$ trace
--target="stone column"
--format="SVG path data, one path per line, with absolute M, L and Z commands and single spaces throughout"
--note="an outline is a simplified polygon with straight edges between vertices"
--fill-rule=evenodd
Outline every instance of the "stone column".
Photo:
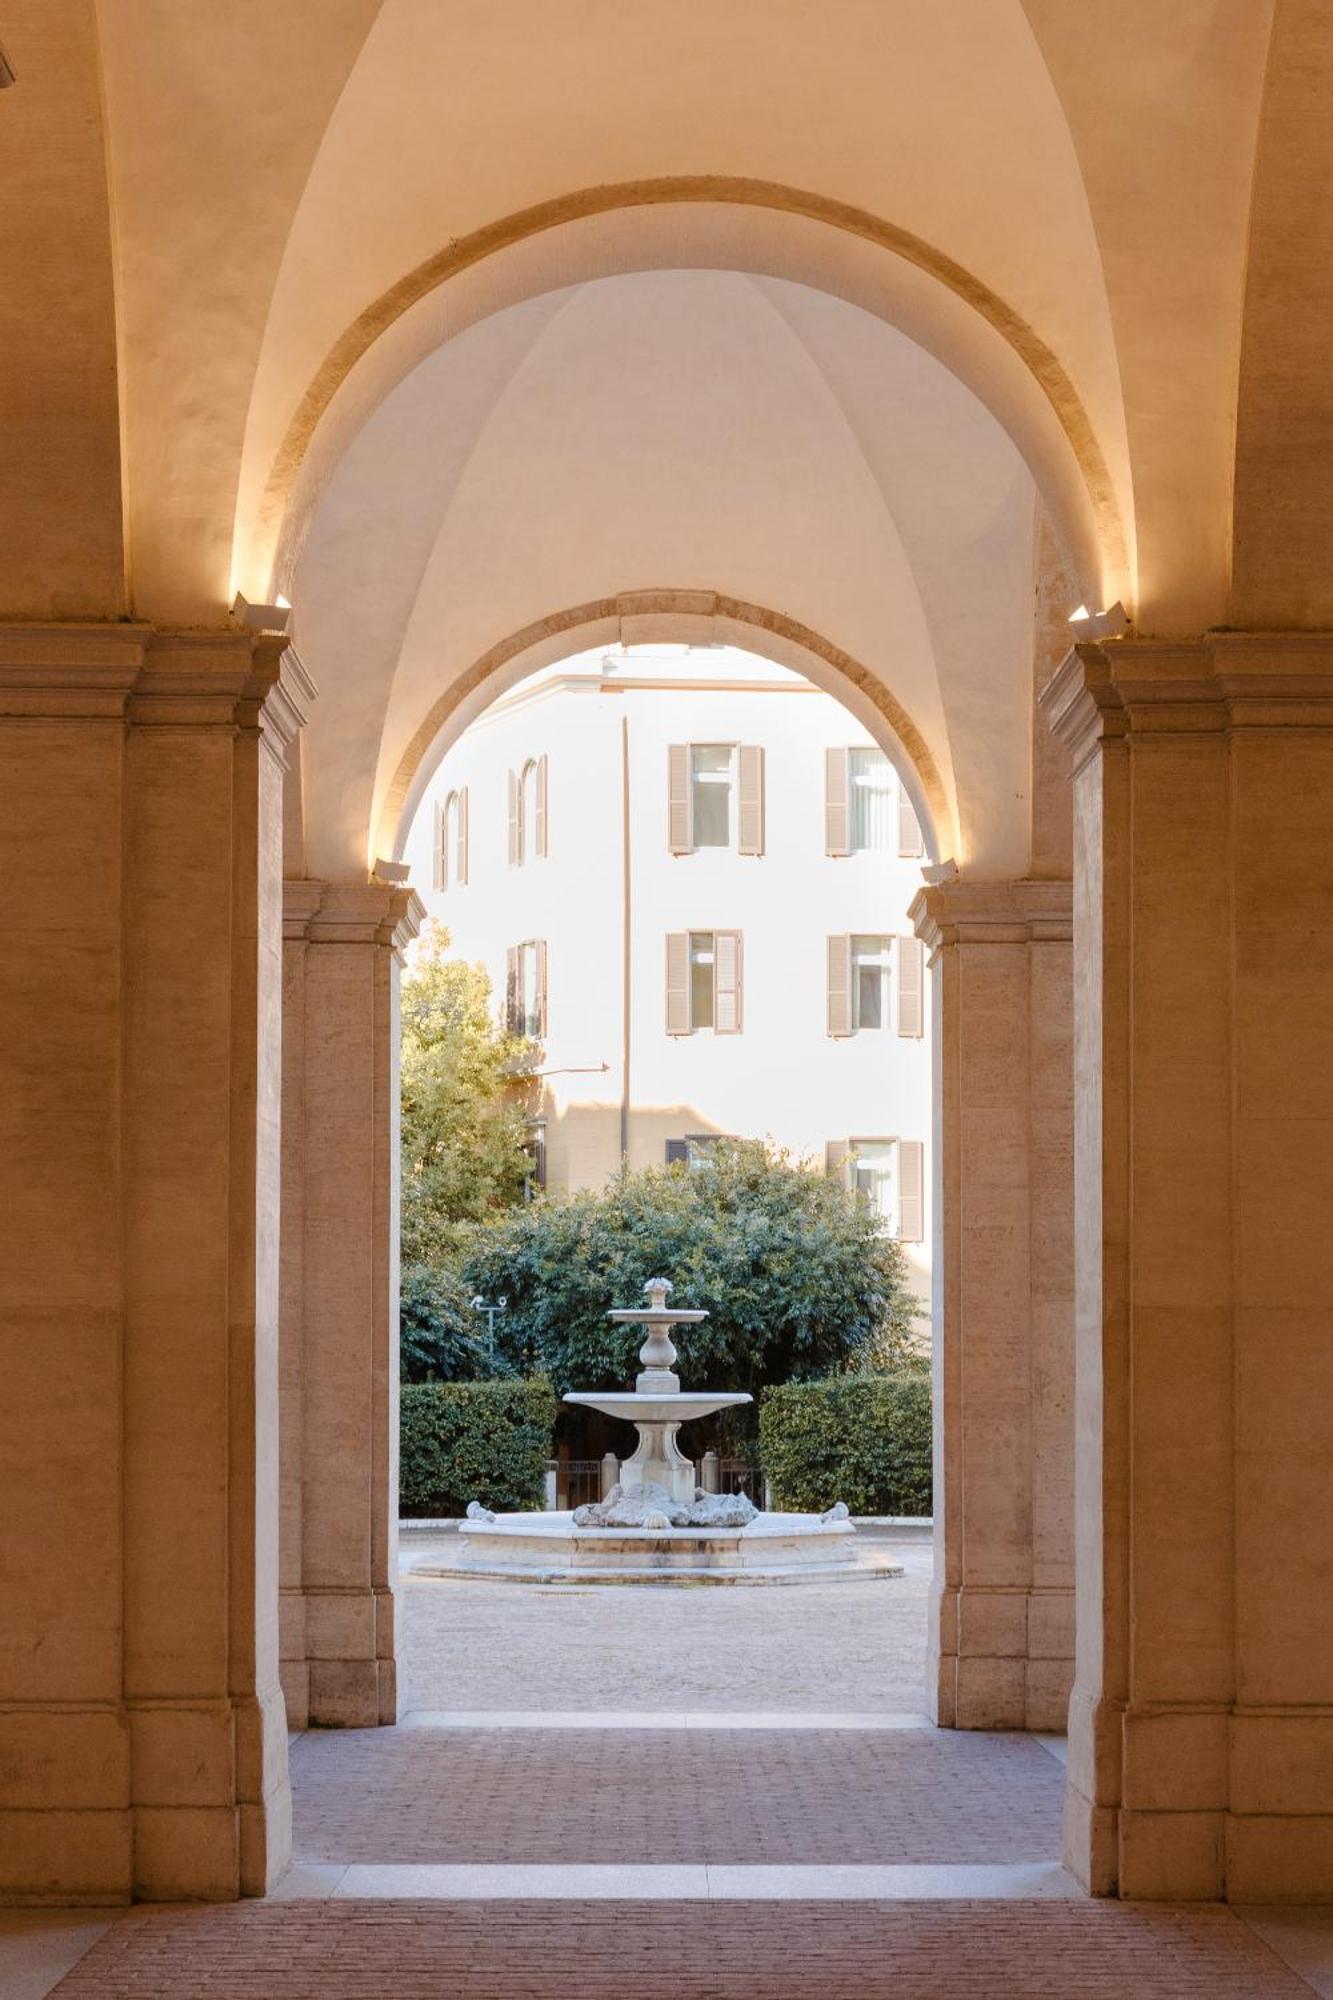
M 1333 821 L 1333 634 L 1216 634 L 1192 645 L 1124 639 L 1074 651 L 1043 697 L 1050 720 L 1075 753 L 1078 1673 L 1071 1706 L 1067 1862 L 1095 1891 L 1134 1897 L 1322 1901 L 1333 1895 Z
M 5 1395 L 0 1401 L 0 1507 L 5 1523 L 5 1612 L 0 1624 L 0 1725 L 7 1809 L 0 1816 L 0 1894 L 16 1900 L 105 1902 L 263 1894 L 287 1865 L 290 1814 L 276 1628 L 276 1377 L 280 816 L 283 752 L 300 720 L 300 669 L 279 665 L 280 644 L 236 631 L 173 634 L 122 625 L 0 627 L 0 895 L 10 902 L 1 1005 L 8 1077 L 0 1096 L 0 1210 L 6 1217 Z
M 915 899 L 910 915 L 930 954 L 937 1082 L 935 1144 L 935 1566 L 930 1623 L 930 1693 L 937 1722 L 960 1728 L 1063 1729 L 1073 1669 L 1071 886 L 1064 881 L 1025 880 L 928 886 Z
M 282 1316 L 283 1531 L 282 1536 L 282 1677 L 291 1725 L 372 1726 L 396 1720 L 394 1596 L 397 1561 L 398 1260 L 398 954 L 423 921 L 424 909 L 411 889 L 383 884 L 300 881 L 285 884 L 284 1238 Z

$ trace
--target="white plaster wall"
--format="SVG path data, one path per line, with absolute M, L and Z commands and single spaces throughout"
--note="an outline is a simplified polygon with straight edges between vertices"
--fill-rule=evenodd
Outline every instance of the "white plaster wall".
M 827 1140 L 879 1136 L 930 1140 L 931 1065 L 928 1015 L 922 1039 L 899 1038 L 895 1028 L 834 1041 L 826 1032 L 826 934 L 835 931 L 910 934 L 906 908 L 921 883 L 920 863 L 889 852 L 830 859 L 824 852 L 824 748 L 873 742 L 839 702 L 769 663 L 730 649 L 635 649 L 599 681 L 600 654 L 587 655 L 534 678 L 485 713 L 443 759 L 409 834 L 404 856 L 431 915 L 447 923 L 459 954 L 487 965 L 499 1007 L 503 998 L 506 949 L 526 939 L 546 938 L 549 956 L 549 1017 L 545 1067 L 586 1072 L 545 1079 L 550 1184 L 598 1185 L 619 1161 L 622 1075 L 622 724 L 628 724 L 631 815 L 630 1158 L 635 1166 L 662 1163 L 665 1138 L 712 1131 L 772 1138 L 822 1165 Z M 762 743 L 766 754 L 766 851 L 761 858 L 713 848 L 673 857 L 667 846 L 667 747 L 686 741 Z M 669 930 L 740 929 L 744 938 L 743 1030 L 739 1035 L 665 1034 L 665 937 Z M 549 857 L 510 868 L 506 858 L 506 771 L 544 752 L 549 758 Z M 436 803 L 466 783 L 470 801 L 470 880 L 441 894 L 433 888 L 432 843 Z M 929 1214 L 924 1243 L 907 1251 L 917 1292 L 928 1293 Z M 642 683 L 670 677 L 677 685 L 663 690 Z

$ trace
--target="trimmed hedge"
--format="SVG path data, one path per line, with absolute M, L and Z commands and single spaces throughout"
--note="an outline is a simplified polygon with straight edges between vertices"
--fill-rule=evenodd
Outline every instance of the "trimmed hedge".
M 540 1508 L 544 1503 L 546 1468 L 550 1458 L 557 1407 L 553 1388 L 544 1377 L 403 1385 L 400 1392 L 400 1510 L 404 1517 L 459 1516 L 473 1498 L 500 1511 Z
M 882 1376 L 852 1376 L 770 1387 L 762 1396 L 759 1418 L 760 1458 L 777 1507 L 814 1512 L 842 1499 L 853 1514 L 929 1515 L 932 1504 L 932 1430 L 930 1377 L 924 1371 Z

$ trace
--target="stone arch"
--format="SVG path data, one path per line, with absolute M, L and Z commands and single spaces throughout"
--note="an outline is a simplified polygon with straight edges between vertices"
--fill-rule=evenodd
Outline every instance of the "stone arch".
M 433 704 L 407 746 L 381 803 L 376 823 L 376 853 L 398 859 L 416 807 L 446 752 L 475 718 L 503 692 L 541 667 L 600 643 L 642 640 L 734 644 L 798 671 L 842 701 L 869 729 L 898 771 L 917 811 L 932 862 L 949 857 L 953 843 L 955 816 L 931 751 L 910 716 L 877 675 L 814 630 L 779 612 L 710 590 L 659 589 L 593 600 L 561 610 L 500 640 L 479 657 Z
M 1007 431 L 1032 470 L 1081 587 L 1101 601 L 1133 598 L 1133 537 L 1128 494 L 1119 493 L 1093 422 L 1064 366 L 1031 325 L 979 278 L 924 238 L 869 211 L 805 190 L 750 178 L 703 175 L 637 181 L 577 191 L 497 220 L 440 249 L 379 296 L 344 331 L 308 384 L 270 467 L 248 531 L 239 524 L 236 574 L 271 595 L 289 584 L 308 520 L 344 448 L 391 388 L 436 346 L 506 306 L 589 276 L 691 263 L 788 277 L 856 303 L 905 331 L 973 391 Z

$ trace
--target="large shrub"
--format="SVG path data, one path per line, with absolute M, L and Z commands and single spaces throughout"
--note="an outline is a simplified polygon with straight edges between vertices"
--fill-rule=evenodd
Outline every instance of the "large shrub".
M 759 1420 L 759 1445 L 764 1472 L 772 1487 L 775 1506 L 816 1512 L 841 1499 L 854 1514 L 929 1515 L 932 1503 L 931 1448 L 931 1383 L 923 1367 L 884 1376 L 852 1376 L 811 1383 L 789 1383 L 769 1388 L 762 1397 Z
M 544 1499 L 546 1467 L 551 1453 L 557 1402 L 548 1380 L 533 1379 L 403 1385 L 401 1392 L 400 1441 L 400 1504 L 402 1515 L 419 1517 L 460 1516 L 473 1498 L 499 1510 L 540 1507 Z
M 629 1385 L 635 1374 L 643 1330 L 615 1325 L 606 1316 L 612 1306 L 641 1306 L 644 1281 L 660 1273 L 675 1282 L 671 1305 L 707 1308 L 710 1317 L 682 1334 L 680 1372 L 686 1385 L 756 1391 L 767 1382 L 823 1376 L 841 1368 L 890 1365 L 908 1350 L 914 1301 L 905 1287 L 901 1250 L 861 1195 L 759 1142 L 724 1142 L 706 1165 L 620 1173 L 606 1188 L 513 1209 L 476 1231 L 462 1258 L 461 1275 L 467 1290 L 508 1301 L 497 1330 L 503 1356 L 516 1371 L 541 1370 L 559 1390 Z

